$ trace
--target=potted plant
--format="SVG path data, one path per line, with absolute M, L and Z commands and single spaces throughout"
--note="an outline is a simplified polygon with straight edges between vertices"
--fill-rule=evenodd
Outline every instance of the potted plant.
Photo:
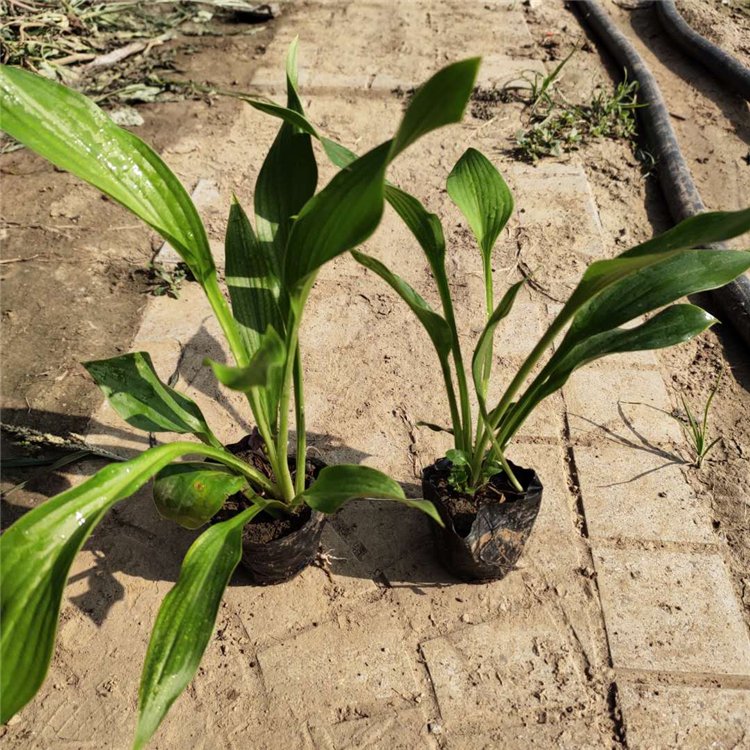
M 331 141 L 323 140 L 326 153 L 344 166 L 319 193 L 312 135 L 297 92 L 296 42 L 287 59 L 287 107 L 255 100 L 257 108 L 284 119 L 259 173 L 254 196 L 255 230 L 236 199 L 231 206 L 226 237 L 226 270 L 231 307 L 222 293 L 204 227 L 186 191 L 161 159 L 133 134 L 118 127 L 85 96 L 21 69 L 0 66 L 2 129 L 59 167 L 78 175 L 137 215 L 176 248 L 205 293 L 235 359 L 233 366 L 207 361 L 221 384 L 245 394 L 256 425 L 254 433 L 233 446 L 222 446 L 195 403 L 160 380 L 147 353 L 140 352 L 85 364 L 115 410 L 132 426 L 152 432 L 192 434 L 199 440 L 158 445 L 123 463 L 108 465 L 94 476 L 28 512 L 2 535 L 0 720 L 5 723 L 33 697 L 44 680 L 52 654 L 63 591 L 73 559 L 106 511 L 156 476 L 154 497 L 159 513 L 193 530 L 215 519 L 187 551 L 178 580 L 160 608 L 145 659 L 140 689 L 135 747 L 142 748 L 194 674 L 211 635 L 221 597 L 241 556 L 260 583 L 289 577 L 310 561 L 317 550 L 323 516 L 354 497 L 388 498 L 410 505 L 441 521 L 430 501 L 407 499 L 398 483 L 373 468 L 354 465 L 327 466 L 307 460 L 302 365 L 298 334 L 304 308 L 320 266 L 364 241 L 375 230 L 383 214 L 386 170 L 392 160 L 419 137 L 440 126 L 460 120 L 474 84 L 479 61 L 472 59 L 449 65 L 426 82 L 414 96 L 394 136 L 358 159 Z M 289 452 L 289 418 L 292 406 L 297 436 L 294 453 Z M 247 529 L 263 520 L 265 531 L 242 542 Z M 204 460 L 173 463 L 182 456 L 197 456 Z
M 467 149 L 447 178 L 447 192 L 468 222 L 481 251 L 485 286 L 486 323 L 473 352 L 469 374 L 478 410 L 476 431 L 472 422 L 469 379 L 466 374 L 445 264 L 446 247 L 440 220 L 411 195 L 393 192 L 391 203 L 422 247 L 432 272 L 442 305 L 442 315 L 434 311 L 411 286 L 374 258 L 354 250 L 355 259 L 384 279 L 404 300 L 424 326 L 437 352 L 449 403 L 451 427 L 426 426 L 453 434 L 454 448 L 423 472 L 423 496 L 433 501 L 444 523 L 433 528 L 439 558 L 452 573 L 466 580 L 480 581 L 500 579 L 516 564 L 536 518 L 542 498 L 542 485 L 535 471 L 515 465 L 505 457 L 513 437 L 541 401 L 562 387 L 574 370 L 598 358 L 615 353 L 668 347 L 687 340 L 717 322 L 709 313 L 694 305 L 674 302 L 683 296 L 724 285 L 750 267 L 750 251 L 710 249 L 709 245 L 750 231 L 750 210 L 706 213 L 687 219 L 674 228 L 613 258 L 592 262 L 558 314 L 510 381 L 497 405 L 486 404 L 493 362 L 493 334 L 510 309 L 523 282 L 512 285 L 495 306 L 491 261 L 494 244 L 513 211 L 513 196 L 499 172 L 478 150 Z M 621 327 L 657 310 L 656 314 L 633 327 Z

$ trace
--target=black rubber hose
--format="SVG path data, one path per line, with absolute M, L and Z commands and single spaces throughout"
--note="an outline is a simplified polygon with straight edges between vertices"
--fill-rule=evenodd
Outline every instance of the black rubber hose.
M 675 223 L 706 210 L 680 149 L 668 112 L 656 80 L 634 47 L 595 0 L 577 0 L 573 6 L 613 57 L 627 72 L 629 79 L 639 81 L 639 101 L 647 105 L 638 110 L 638 117 L 651 152 L 654 157 L 662 190 Z M 725 319 L 732 324 L 745 342 L 750 348 L 750 280 L 744 275 L 721 288 L 711 292 L 711 298 L 720 309 Z M 722 244 L 715 244 L 711 248 L 727 248 Z
M 722 82 L 730 86 L 746 100 L 750 100 L 750 70 L 729 54 L 703 37 L 688 25 L 677 10 L 673 0 L 662 0 L 654 4 L 660 21 L 667 34 L 690 56 L 703 65 Z

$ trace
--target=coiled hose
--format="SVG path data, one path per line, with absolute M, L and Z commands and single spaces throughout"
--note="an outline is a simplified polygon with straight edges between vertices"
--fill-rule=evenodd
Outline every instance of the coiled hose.
M 572 5 L 612 56 L 627 72 L 629 79 L 638 81 L 640 101 L 648 105 L 638 110 L 638 116 L 650 150 L 656 161 L 658 177 L 673 220 L 677 223 L 706 209 L 682 154 L 665 104 L 656 80 L 634 47 L 595 0 L 579 0 Z M 724 319 L 732 325 L 750 348 L 750 279 L 742 276 L 723 287 L 711 292 L 711 298 L 719 308 Z M 711 248 L 726 248 L 724 244 L 715 244 Z M 717 72 L 718 76 L 724 81 L 722 72 Z
M 723 83 L 731 87 L 746 100 L 750 100 L 750 69 L 693 30 L 684 20 L 675 7 L 674 0 L 662 0 L 654 4 L 660 21 L 665 31 L 682 49 L 685 53 L 702 64 Z

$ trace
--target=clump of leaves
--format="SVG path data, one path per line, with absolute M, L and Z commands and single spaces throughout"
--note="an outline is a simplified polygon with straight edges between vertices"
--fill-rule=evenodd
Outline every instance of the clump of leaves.
M 390 499 L 420 510 L 442 523 L 429 501 L 407 499 L 400 485 L 378 470 L 358 464 L 324 467 L 307 487 L 304 382 L 299 332 L 305 306 L 321 266 L 365 241 L 377 229 L 386 203 L 414 199 L 386 182 L 387 168 L 398 155 L 428 132 L 461 119 L 475 81 L 479 59 L 468 59 L 443 68 L 415 92 L 393 136 L 360 157 L 319 133 L 306 117 L 297 86 L 296 41 L 287 55 L 287 105 L 246 98 L 258 110 L 281 120 L 281 127 L 259 171 L 254 193 L 254 225 L 236 198 L 230 208 L 225 242 L 227 298 L 223 294 L 203 223 L 185 188 L 155 152 L 131 133 L 116 126 L 90 99 L 57 83 L 16 67 L 0 66 L 0 100 L 3 130 L 56 165 L 82 178 L 137 215 L 175 249 L 201 287 L 224 334 L 234 364 L 205 361 L 221 384 L 245 395 L 257 429 L 261 462 L 240 460 L 221 444 L 196 403 L 161 380 L 146 351 L 85 363 L 115 411 L 137 430 L 193 435 L 196 439 L 158 445 L 123 463 L 109 465 L 89 479 L 29 511 L 0 537 L 3 571 L 0 632 L 0 721 L 6 722 L 32 698 L 44 680 L 52 654 L 63 591 L 73 559 L 106 512 L 156 476 L 154 498 L 160 514 L 189 528 L 199 528 L 215 516 L 229 497 L 241 491 L 249 507 L 203 531 L 187 553 L 177 583 L 162 603 L 147 651 L 140 687 L 135 748 L 142 748 L 195 673 L 212 632 L 220 600 L 241 555 L 241 528 L 261 512 L 295 514 L 305 506 L 330 514 L 347 502 L 362 497 Z M 340 170 L 318 191 L 318 174 L 313 139 L 319 140 L 328 159 Z M 201 461 L 172 462 L 187 456 L 201 457 Z M 295 430 L 294 452 L 290 452 L 291 424 Z
M 146 271 L 148 290 L 152 296 L 167 296 L 178 300 L 181 286 L 184 281 L 195 281 L 187 264 L 181 261 L 170 268 L 160 263 L 152 261 L 149 265 Z
M 517 490 L 523 490 L 504 456 L 514 436 L 540 403 L 563 386 L 575 370 L 599 358 L 618 353 L 663 348 L 686 341 L 714 324 L 717 320 L 698 306 L 675 302 L 685 295 L 722 286 L 750 268 L 750 251 L 711 249 L 711 244 L 750 231 L 750 210 L 706 213 L 688 219 L 663 234 L 630 249 L 615 258 L 592 263 L 541 338 L 515 373 L 494 406 L 487 402 L 493 367 L 493 341 L 496 328 L 511 311 L 524 280 L 510 286 L 496 304 L 491 253 L 514 208 L 511 192 L 497 169 L 481 152 L 471 148 L 462 155 L 447 178 L 446 191 L 465 218 L 476 239 L 481 254 L 484 273 L 486 322 L 473 351 L 470 369 L 466 371 L 446 267 L 447 248 L 440 220 L 411 195 L 394 191 L 393 207 L 410 229 L 425 254 L 436 285 L 442 309 L 437 313 L 415 289 L 377 259 L 355 250 L 352 255 L 363 265 L 378 275 L 399 294 L 424 327 L 435 348 L 448 399 L 451 427 L 443 429 L 453 437 L 453 447 L 446 455 L 452 464 L 451 483 L 460 491 L 471 495 L 502 469 Z M 659 310 L 644 323 L 625 328 L 641 315 Z M 479 412 L 474 425 L 469 377 Z M 421 423 L 440 431 L 436 423 Z
M 721 436 L 711 440 L 709 434 L 709 413 L 712 402 L 719 388 L 723 373 L 723 369 L 719 374 L 715 383 L 710 392 L 700 417 L 693 412 L 684 395 L 680 393 L 680 397 L 684 411 L 684 417 L 681 415 L 676 417 L 680 423 L 690 446 L 693 457 L 693 465 L 698 469 L 702 468 L 702 464 L 706 456 L 716 444 L 720 442 Z
M 634 140 L 637 134 L 635 111 L 639 106 L 637 96 L 639 82 L 625 79 L 616 86 L 611 94 L 598 87 L 587 104 L 573 105 L 566 102 L 552 101 L 544 111 L 533 110 L 529 127 L 519 132 L 516 138 L 516 155 L 530 163 L 546 156 L 555 156 L 577 149 L 581 143 L 602 138 Z

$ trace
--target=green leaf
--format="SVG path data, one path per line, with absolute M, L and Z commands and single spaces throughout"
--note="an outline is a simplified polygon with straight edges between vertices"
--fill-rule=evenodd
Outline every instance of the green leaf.
M 731 212 L 705 212 L 684 220 L 671 229 L 623 253 L 619 257 L 634 257 L 673 250 L 704 247 L 713 243 L 720 242 L 742 235 L 750 230 L 750 208 Z
M 613 259 L 594 262 L 588 267 L 581 280 L 561 312 L 560 319 L 568 319 L 580 308 L 599 293 L 621 280 L 651 266 L 668 260 L 670 256 L 678 256 L 682 251 L 731 238 L 750 230 L 750 209 L 734 212 L 710 212 L 689 218 L 668 231 L 628 251 Z M 700 289 L 714 288 L 710 272 L 707 268 L 706 281 L 699 284 Z M 629 319 L 648 311 L 641 306 L 641 312 L 634 313 Z M 683 295 L 699 289 L 683 291 Z M 706 251 L 704 252 L 737 252 L 735 251 Z M 716 287 L 727 282 L 716 282 Z M 660 304 L 668 304 L 669 299 Z M 735 261 L 729 261 L 730 266 Z
M 312 146 L 311 135 L 306 128 L 291 123 L 284 119 L 276 138 L 267 155 L 257 179 L 254 194 L 257 232 L 261 244 L 266 246 L 265 254 L 275 254 L 280 268 L 283 261 L 292 220 L 315 193 L 318 177 L 317 166 Z M 297 90 L 297 43 L 296 38 L 289 47 L 287 59 L 287 110 L 304 118 L 304 112 Z
M 269 327 L 264 334 L 260 345 L 247 366 L 241 367 L 228 366 L 206 358 L 204 364 L 210 365 L 219 381 L 230 389 L 243 392 L 247 392 L 256 387 L 273 387 L 278 381 L 279 372 L 285 361 L 285 350 L 284 343 L 278 334 L 273 328 Z
M 405 281 L 390 271 L 386 266 L 376 259 L 358 251 L 352 251 L 353 257 L 362 265 L 374 272 L 383 279 L 401 296 L 423 325 L 431 339 L 441 360 L 448 360 L 452 347 L 452 332 L 444 318 L 432 310 L 428 303 Z
M 487 359 L 487 355 L 491 352 L 492 342 L 495 331 L 501 320 L 507 316 L 511 310 L 517 295 L 525 281 L 521 281 L 511 286 L 501 300 L 490 317 L 477 342 L 472 361 L 472 373 L 477 394 L 480 401 L 480 409 L 485 420 L 488 419 L 484 398 L 484 383 L 485 363 Z
M 306 132 L 314 137 L 319 137 L 314 127 L 304 114 L 285 107 L 265 98 L 254 97 L 245 95 L 235 95 L 259 111 L 282 120 L 293 126 L 302 132 Z
M 2 65 L 0 69 L 0 103 L 2 114 L 2 130 L 57 166 L 83 179 L 127 208 L 163 236 L 182 257 L 198 280 L 202 281 L 216 272 L 204 227 L 190 198 L 182 185 L 157 154 L 133 134 L 119 127 L 87 97 L 52 81 L 18 68 Z
M 423 135 L 441 126 L 459 121 L 471 94 L 480 59 L 475 58 L 450 65 L 438 72 L 421 87 L 412 100 L 393 139 L 380 145 L 354 161 L 349 161 L 352 153 L 329 141 L 325 146 L 330 157 L 348 163 L 322 191 L 309 200 L 294 221 L 287 246 L 284 277 L 290 290 L 328 261 L 365 241 L 375 230 L 383 213 L 385 190 L 385 175 L 388 164 L 408 146 Z
M 567 342 L 564 346 L 596 333 L 607 330 L 627 322 L 638 316 L 668 304 L 686 295 L 719 287 L 731 281 L 750 267 L 750 251 L 696 249 L 698 250 L 678 250 L 652 255 L 632 255 L 620 256 L 610 263 L 638 263 L 637 267 L 621 277 L 594 296 L 578 310 L 566 338 Z
M 62 596 L 73 559 L 106 511 L 116 503 L 134 493 L 165 465 L 185 454 L 201 454 L 222 460 L 221 451 L 195 443 L 177 442 L 153 448 L 124 463 L 108 465 L 83 483 L 60 494 L 25 514 L 0 537 L 0 557 L 2 561 L 2 585 L 0 595 L 0 722 L 5 723 L 33 697 L 43 682 L 52 655 Z
M 319 138 L 330 161 L 337 167 L 341 169 L 347 167 L 358 158 L 356 153 L 344 146 L 332 140 L 325 137 L 321 137 L 314 134 Z
M 489 264 L 490 255 L 498 236 L 507 223 L 513 211 L 513 200 L 510 190 L 497 169 L 482 153 L 470 147 L 458 161 L 447 179 L 447 188 L 448 194 L 467 220 L 481 249 L 485 264 Z
M 331 259 L 363 242 L 374 232 L 382 216 L 384 204 L 384 181 L 390 147 L 390 142 L 386 142 L 366 154 L 338 173 L 325 188 L 308 201 L 293 224 L 287 247 L 285 262 L 285 282 L 290 289 Z
M 471 58 L 446 66 L 435 74 L 416 91 L 404 115 L 400 126 L 393 140 L 391 159 L 424 135 L 440 127 L 460 121 L 473 90 L 481 59 Z
M 280 280 L 279 262 L 272 244 L 258 240 L 243 209 L 235 198 L 231 206 L 225 241 L 226 257 L 226 281 L 230 295 L 233 314 L 250 357 L 256 352 L 261 343 L 262 335 L 270 325 L 283 336 L 284 324 L 279 310 Z
M 400 485 L 383 473 L 373 468 L 359 465 L 349 465 L 343 464 L 324 468 L 311 487 L 302 492 L 294 500 L 294 504 L 303 501 L 312 508 L 324 513 L 333 513 L 350 500 L 364 498 L 377 498 L 394 500 L 406 505 L 420 510 L 428 515 L 439 524 L 443 525 L 435 507 L 430 501 L 407 499 Z
M 162 602 L 150 640 L 144 664 L 139 693 L 139 716 L 133 750 L 143 748 L 156 730 L 172 704 L 194 676 L 213 631 L 220 602 L 231 576 L 241 557 L 242 528 L 262 509 L 254 505 L 233 518 L 211 526 L 191 546 L 183 562 L 178 581 Z
M 227 499 L 248 486 L 247 478 L 237 474 L 224 465 L 204 462 L 184 462 L 169 464 L 157 474 L 154 481 L 153 494 L 156 507 L 160 515 L 190 529 L 197 529 L 209 521 L 221 508 Z
M 690 304 L 677 304 L 666 308 L 641 325 L 629 329 L 617 328 L 590 336 L 564 353 L 553 355 L 551 373 L 543 392 L 545 396 L 562 387 L 574 370 L 594 360 L 610 354 L 664 348 L 685 342 L 702 332 L 717 322 L 716 318 L 701 308 Z
M 150 432 L 170 431 L 182 434 L 192 433 L 204 442 L 217 447 L 221 445 L 209 428 L 200 410 L 194 401 L 163 383 L 158 377 L 149 354 L 145 352 L 135 352 L 104 360 L 85 362 L 84 366 L 101 389 L 116 412 L 131 426 Z
M 501 442 L 506 443 L 520 427 L 528 416 L 541 401 L 562 387 L 567 381 L 573 371 L 599 358 L 612 354 L 669 347 L 686 341 L 705 330 L 716 322 L 715 318 L 701 308 L 688 304 L 676 304 L 665 309 L 641 325 L 629 329 L 618 328 L 595 334 L 566 349 L 558 348 L 542 372 L 517 403 L 513 404 L 506 414 L 500 429 Z

